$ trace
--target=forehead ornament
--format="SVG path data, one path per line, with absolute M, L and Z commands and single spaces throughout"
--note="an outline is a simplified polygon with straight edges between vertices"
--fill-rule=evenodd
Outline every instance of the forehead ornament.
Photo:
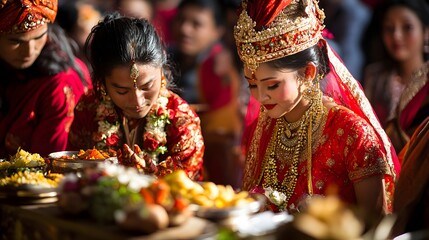
M 132 64 L 130 70 L 130 77 L 133 81 L 134 85 L 134 88 L 138 89 L 137 88 L 137 79 L 139 76 L 139 71 L 137 66 L 134 60 L 133 59 Z

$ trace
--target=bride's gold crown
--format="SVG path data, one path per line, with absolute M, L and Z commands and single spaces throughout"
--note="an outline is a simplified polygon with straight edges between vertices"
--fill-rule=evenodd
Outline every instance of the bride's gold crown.
M 325 17 L 324 13 L 318 6 L 318 0 L 292 0 L 290 4 L 284 8 L 269 26 L 259 31 L 255 30 L 256 24 L 247 13 L 246 8 L 247 1 L 243 0 L 242 10 L 234 30 L 234 34 L 236 42 L 238 54 L 243 62 L 251 71 L 255 71 L 260 63 L 281 58 L 287 56 L 297 53 L 314 45 L 322 38 L 322 32 L 324 27 L 323 22 Z

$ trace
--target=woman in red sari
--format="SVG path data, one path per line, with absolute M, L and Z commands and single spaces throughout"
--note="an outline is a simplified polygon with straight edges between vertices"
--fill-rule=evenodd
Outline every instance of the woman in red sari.
M 268 196 L 275 211 L 282 210 L 296 211 L 304 199 L 313 195 L 325 195 L 335 191 L 343 201 L 359 206 L 365 213 L 379 216 L 391 212 L 394 186 L 399 169 L 397 159 L 388 139 L 377 120 L 357 81 L 353 78 L 322 36 L 324 14 L 319 8 L 316 1 L 296 1 L 266 0 L 262 1 L 243 1 L 242 11 L 234 31 L 238 52 L 245 66 L 244 70 L 249 86 L 252 98 L 250 102 L 246 119 L 246 128 L 243 140 L 246 158 L 243 190 L 263 192 Z
M 76 107 L 75 112 L 75 120 L 71 127 L 69 137 L 69 149 L 77 150 L 90 148 L 120 150 L 119 159 L 122 164 L 138 167 L 147 173 L 152 173 L 160 176 L 170 173 L 176 169 L 184 169 L 191 178 L 198 180 L 202 177 L 201 171 L 204 145 L 201 133 L 200 121 L 197 115 L 183 99 L 168 89 L 171 79 L 166 53 L 162 42 L 154 28 L 147 20 L 123 17 L 118 14 L 111 14 L 93 28 L 87 40 L 86 49 L 93 71 L 93 83 L 95 87 L 94 91 L 83 97 Z
M 0 142 L 0 159 L 16 153 L 18 148 L 45 156 L 52 152 L 66 150 L 69 128 L 73 119 L 73 110 L 81 95 L 91 86 L 89 73 L 85 64 L 73 54 L 65 33 L 59 27 L 52 23 L 55 19 L 57 12 L 57 1 L 40 1 L 17 0 L 0 2 Z
M 390 138 L 397 152 L 401 150 L 408 141 L 418 125 L 429 115 L 429 56 L 428 49 L 429 40 L 428 36 L 429 30 L 429 4 L 423 0 L 390 0 L 380 7 L 381 14 L 379 27 L 386 57 L 381 61 L 373 63 L 366 68 L 364 83 L 365 92 L 386 132 Z

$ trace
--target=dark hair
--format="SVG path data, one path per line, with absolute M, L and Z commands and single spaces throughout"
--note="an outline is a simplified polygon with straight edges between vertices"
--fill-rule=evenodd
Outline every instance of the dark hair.
M 51 76 L 66 71 L 70 68 L 74 69 L 78 74 L 83 84 L 87 86 L 87 82 L 80 67 L 75 60 L 76 57 L 72 49 L 69 41 L 63 29 L 55 24 L 49 24 L 48 27 L 47 41 L 40 54 L 33 64 L 28 69 L 18 70 L 24 77 L 22 78 L 24 81 L 40 77 Z M 4 71 L 0 64 L 0 72 L 5 73 L 9 78 L 14 76 L 17 73 L 8 70 Z
M 380 9 L 382 13 L 383 13 L 381 17 L 383 18 L 387 11 L 393 7 L 398 6 L 402 6 L 407 8 L 414 12 L 422 23 L 423 26 L 429 26 L 429 4 L 424 0 L 388 0 L 390 1 L 385 1 L 385 3 L 380 6 Z M 381 21 L 380 24 L 382 24 Z
M 225 24 L 225 17 L 222 10 L 221 6 L 218 1 L 219 0 L 182 0 L 178 7 L 179 11 L 184 8 L 188 6 L 197 6 L 197 7 L 210 10 L 213 14 L 215 22 L 217 26 L 224 26 Z
M 78 65 L 75 60 L 76 57 L 70 44 L 69 39 L 62 28 L 56 24 L 51 24 L 48 30 L 48 40 L 40 55 L 37 59 L 33 65 L 36 72 L 35 74 L 43 76 L 46 75 L 54 75 L 67 70 L 70 68 L 74 69 L 78 74 L 82 82 L 86 86 L 87 84 L 83 72 Z
M 386 50 L 381 37 L 380 33 L 383 26 L 383 20 L 386 14 L 391 8 L 399 6 L 407 8 L 415 13 L 424 28 L 429 26 L 429 4 L 424 0 L 388 0 L 381 4 L 374 10 L 373 17 L 369 26 L 366 32 L 366 40 L 364 40 L 364 48 L 371 48 L 371 52 L 368 52 L 369 55 L 373 51 L 379 54 L 375 54 L 372 58 L 371 55 L 367 61 L 369 63 L 385 59 L 389 59 L 389 55 Z M 429 54 L 422 53 L 425 60 L 429 60 Z
M 329 73 L 329 65 L 327 53 L 325 47 L 321 47 L 317 44 L 313 46 L 295 54 L 291 55 L 278 59 L 267 62 L 269 66 L 275 69 L 291 69 L 296 70 L 305 69 L 308 63 L 313 62 L 317 67 L 317 75 L 324 76 Z M 303 75 L 303 71 L 298 73 Z
M 123 66 L 129 66 L 132 61 L 143 64 L 147 64 L 156 67 L 161 67 L 168 83 L 167 86 L 171 87 L 171 71 L 167 59 L 165 47 L 154 27 L 148 20 L 122 16 L 117 12 L 109 14 L 93 28 L 85 43 L 85 53 L 91 64 L 93 70 L 92 75 L 93 85 L 95 86 L 95 90 L 99 95 L 97 87 L 104 84 L 105 77 L 109 75 L 114 67 Z

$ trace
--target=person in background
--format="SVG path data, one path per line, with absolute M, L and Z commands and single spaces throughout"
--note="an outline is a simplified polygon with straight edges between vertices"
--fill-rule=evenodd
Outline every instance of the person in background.
M 167 62 L 167 57 L 164 45 L 153 26 L 148 20 L 122 16 L 118 12 L 108 15 L 92 29 L 85 46 L 86 51 L 93 70 L 92 77 L 94 90 L 83 96 L 75 109 L 75 119 L 70 129 L 68 149 L 73 150 L 96 148 L 103 150 L 113 150 L 118 152 L 118 158 L 122 164 L 139 168 L 145 172 L 163 176 L 177 169 L 184 169 L 193 180 L 200 180 L 203 161 L 204 143 L 201 133 L 200 120 L 196 114 L 184 100 L 169 90 L 172 82 L 170 66 Z
M 225 11 L 226 19 L 226 30 L 223 36 L 222 41 L 227 49 L 222 55 L 226 55 L 228 58 L 232 58 L 233 64 L 231 64 L 231 60 L 227 59 L 225 60 L 219 57 L 217 61 L 219 63 L 219 67 L 216 68 L 221 70 L 217 71 L 219 72 L 223 71 L 226 72 L 230 68 L 235 68 L 235 71 L 239 72 L 241 80 L 239 90 L 239 97 L 238 99 L 241 110 L 240 111 L 244 119 L 246 113 L 247 105 L 249 98 L 249 92 L 247 86 L 247 82 L 244 78 L 242 68 L 243 70 L 243 66 L 241 61 L 236 50 L 235 40 L 234 37 L 233 30 L 238 18 L 237 14 L 237 10 L 241 4 L 241 0 L 222 0 L 222 7 Z
M 429 206 L 427 205 L 429 194 L 429 116 L 420 124 L 408 142 L 399 155 L 402 167 L 401 174 L 398 180 L 395 192 L 394 205 L 394 212 L 397 216 L 396 221 L 391 233 L 393 237 L 409 232 L 414 232 L 426 230 L 426 234 L 423 239 L 427 239 L 429 235 L 427 231 L 429 228 Z
M 150 21 L 153 21 L 155 12 L 155 1 L 153 0 L 116 0 L 116 5 L 115 9 L 122 14 L 126 16 L 129 16 L 137 18 L 144 18 Z
M 83 51 L 84 44 L 90 32 L 92 27 L 96 25 L 101 18 L 102 14 L 101 10 L 95 5 L 89 2 L 78 0 L 80 1 L 68 1 L 63 3 L 58 6 L 58 15 L 56 21 L 56 23 L 62 27 L 70 38 L 71 44 L 76 55 L 86 63 L 89 68 L 89 65 Z
M 161 36 L 163 40 L 167 46 L 171 46 L 174 42 L 173 32 L 174 20 L 177 14 L 177 8 L 182 0 L 155 0 L 155 16 L 153 20 L 154 24 L 159 31 Z
M 50 153 L 66 149 L 69 129 L 74 117 L 73 112 L 75 105 L 83 93 L 92 87 L 88 70 L 84 63 L 74 55 L 63 30 L 53 23 L 57 13 L 57 1 L 25 1 L 13 0 L 0 3 L 0 55 L 0 159 L 16 153 L 19 148 L 46 156 Z
M 298 212 L 312 196 L 335 194 L 344 202 L 358 208 L 364 216 L 377 221 L 385 214 L 391 213 L 394 187 L 400 167 L 395 153 L 360 86 L 322 36 L 324 14 L 317 4 L 318 0 L 304 1 L 260 0 L 262 1 L 243 1 L 238 21 L 234 31 L 238 52 L 244 64 L 244 74 L 250 89 L 251 99 L 248 105 L 243 141 L 246 158 L 244 171 L 243 190 L 265 194 L 268 198 L 268 207 L 274 211 Z
M 392 142 L 397 152 L 401 151 L 417 127 L 429 114 L 429 73 L 428 53 L 424 51 L 425 44 L 429 44 L 429 4 L 423 0 L 389 0 L 378 10 L 380 14 L 379 29 L 383 35 L 379 36 L 382 41 L 385 54 L 383 59 L 366 66 L 364 82 L 365 93 L 373 107 L 381 123 Z
M 242 117 L 239 98 L 241 82 L 241 76 L 238 69 L 234 67 L 234 60 L 229 48 L 224 45 L 222 41 L 225 30 L 224 14 L 217 0 L 183 0 L 178 7 L 177 19 L 175 28 L 175 45 L 170 50 L 179 68 L 180 77 L 177 82 L 182 97 L 195 107 L 201 119 L 201 123 L 206 149 L 204 165 L 206 172 L 206 179 L 219 184 L 229 184 L 237 188 L 240 177 L 239 156 L 238 145 L 242 127 Z
M 362 75 L 365 59 L 364 52 L 361 45 L 365 29 L 367 28 L 371 14 L 371 10 L 360 1 L 362 0 L 321 0 L 319 3 L 320 7 L 324 10 L 326 16 L 325 21 L 326 28 L 333 34 L 333 39 L 340 49 L 340 51 L 337 51 L 344 63 L 355 79 L 361 82 L 363 77 Z

